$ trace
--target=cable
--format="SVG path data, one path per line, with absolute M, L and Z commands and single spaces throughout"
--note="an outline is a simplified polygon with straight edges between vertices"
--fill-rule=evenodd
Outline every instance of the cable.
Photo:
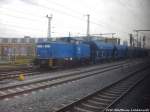
M 60 7 L 62 7 L 66 9 L 75 13 L 83 15 L 82 14 L 82 13 L 78 11 L 71 8 L 65 6 L 61 4 L 56 2 L 57 1 L 53 2 L 55 1 L 51 1 L 51 3 L 56 5 Z M 49 0 L 47 0 L 47 1 L 48 1 Z
M 80 20 L 85 21 L 82 17 L 82 19 L 76 16 L 68 14 L 69 13 L 64 12 L 51 8 L 41 5 L 38 4 L 38 6 L 39 6 L 43 8 L 55 10 L 57 12 L 61 13 L 62 14 L 66 14 L 64 15 L 70 16 L 74 18 L 74 17 Z M 21 17 L 19 17 L 11 15 L 5 14 L 5 15 L 17 18 L 23 19 L 27 19 L 32 21 L 34 20 L 38 21 L 36 19 L 32 19 Z M 90 20 L 91 24 L 94 24 L 98 26 L 105 27 L 105 25 L 101 24 L 91 21 Z M 34 5 L 37 5 L 35 2 Z M 69 9 L 71 8 L 66 8 Z M 58 6 L 58 3 L 57 4 Z M 60 4 L 59 3 L 59 5 L 60 5 Z M 61 4 L 61 6 L 62 6 L 62 5 Z M 64 6 L 63 5 L 63 7 L 64 7 Z M 80 14 L 81 14 L 81 13 L 80 12 Z
M 128 5 L 120 0 L 119 1 L 120 4 L 131 12 L 133 13 L 131 14 L 135 15 L 133 16 L 137 18 L 136 14 L 137 15 L 129 6 L 130 5 Z M 138 19 L 140 22 L 141 24 L 141 18 L 138 18 Z
M 12 17 L 19 19 L 23 19 L 33 21 L 37 20 L 35 21 L 39 21 L 39 20 L 27 18 L 26 17 L 22 17 L 11 15 L 5 13 L 5 15 L 3 12 L 2 14 L 7 16 Z M 99 26 L 103 27 L 102 24 L 98 24 L 94 22 L 91 21 L 91 23 Z M 83 21 L 83 19 L 79 18 L 78 18 L 75 16 L 70 15 L 68 16 L 76 17 L 78 19 Z M 67 13 L 67 15 L 68 15 L 68 14 Z M 43 22 L 43 21 L 42 20 L 42 22 Z
M 9 6 L 9 8 L 7 7 L 8 8 L 4 7 L 0 7 L 0 9 L 4 10 L 2 9 L 12 11 L 16 13 L 27 15 L 29 16 L 29 15 L 33 17 L 37 17 L 35 18 L 39 17 L 42 18 L 46 16 L 33 15 L 35 14 L 32 13 L 28 13 L 30 12 L 26 13 L 20 10 L 12 9 L 11 7 L 11 10 Z
M 31 30 L 38 31 L 42 31 L 42 29 L 32 28 L 30 27 L 20 26 L 12 24 L 10 24 L 0 23 L 1 24 L 12 27 L 14 28 L 14 27 L 18 29 L 23 28 L 21 29 Z
M 79 19 L 79 20 L 86 21 L 83 18 L 80 18 L 77 16 L 65 12 L 63 11 L 57 10 L 58 9 L 50 8 L 51 7 L 44 6 L 39 4 L 32 3 L 35 5 L 39 6 L 39 7 L 48 9 L 48 10 L 53 10 L 59 13 L 64 15 L 70 16 L 70 17 L 76 18 L 76 19 Z M 105 23 L 105 25 L 99 23 L 93 22 L 93 21 L 90 21 L 91 22 L 91 24 L 97 25 L 97 26 L 106 27 L 106 26 L 113 26 L 107 23 L 107 24 Z M 19 17 L 19 18 L 21 18 L 21 19 L 27 19 L 32 21 L 36 19 L 29 19 L 29 18 Z M 55 3 L 56 4 L 62 7 L 64 7 L 65 8 L 65 6 L 62 6 L 61 4 Z M 70 8 L 66 7 L 66 9 L 70 9 Z M 14 16 L 13 17 L 18 18 L 18 17 Z M 118 28 L 121 31 L 120 28 Z M 115 27 L 116 27 L 116 24 Z M 54 3 L 54 2 L 53 2 Z M 74 11 L 75 12 L 75 11 Z M 9 15 L 10 16 L 10 15 Z M 12 15 L 11 15 L 12 16 Z M 122 27 L 121 27 L 122 28 Z
M 40 22 L 38 21 L 44 22 L 41 20 L 33 19 L 24 17 L 16 16 L 5 13 L 0 13 L 3 15 L 15 18 L 20 19 L 29 20 L 33 22 L 34 20 L 34 22 L 36 21 Z

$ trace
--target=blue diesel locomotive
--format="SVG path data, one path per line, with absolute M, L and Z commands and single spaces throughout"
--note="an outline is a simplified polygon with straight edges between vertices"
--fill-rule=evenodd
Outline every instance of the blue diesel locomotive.
M 81 41 L 76 43 L 76 42 L 59 41 L 53 42 L 42 42 L 37 44 L 36 51 L 36 57 L 35 62 L 34 60 L 35 65 L 39 65 L 41 67 L 47 67 L 66 66 L 70 66 L 75 64 L 90 63 L 94 63 L 92 64 L 103 62 L 101 61 L 116 59 L 114 60 L 129 58 L 142 57 L 146 55 L 146 50 L 145 50 L 141 48 L 130 47 L 123 45 L 116 45 L 108 43 L 103 42 L 98 40 L 92 40 L 88 41 L 85 40 Z
M 36 65 L 40 65 L 41 67 L 45 67 L 50 66 L 48 67 L 62 66 L 66 65 L 69 66 L 76 63 L 84 63 L 89 62 L 90 54 L 90 46 L 86 44 L 82 43 L 74 44 L 75 43 L 61 42 L 40 42 L 42 43 L 38 43 L 36 49 L 36 54 L 37 56 L 35 62 Z

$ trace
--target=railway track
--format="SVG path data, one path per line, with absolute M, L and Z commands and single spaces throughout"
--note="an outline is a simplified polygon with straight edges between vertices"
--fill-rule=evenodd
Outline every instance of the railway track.
M 44 89 L 49 87 L 58 85 L 69 82 L 82 79 L 88 77 L 102 73 L 118 69 L 122 69 L 122 63 L 121 65 L 117 65 L 104 67 L 100 69 L 101 68 L 98 68 L 91 70 L 84 71 L 76 73 L 68 74 L 62 76 L 58 76 L 51 78 L 47 79 L 49 78 L 34 81 L 30 81 L 30 82 L 13 85 L 0 88 L 0 100 L 18 95 L 24 94 L 27 93 L 34 91 L 36 91 L 40 89 Z M 128 66 L 128 62 L 127 64 L 124 64 L 124 66 Z
M 6 68 L 2 66 L 0 68 L 0 73 L 10 72 L 15 71 L 23 70 L 32 68 L 28 66 L 14 66 Z
M 118 101 L 134 88 L 136 86 L 148 76 L 148 75 L 149 70 L 147 66 L 146 68 L 142 69 L 131 74 L 115 83 L 100 90 L 92 94 L 85 96 L 84 98 L 78 99 L 75 101 L 69 104 L 60 106 L 59 108 L 56 108 L 52 111 L 55 112 L 103 112 L 112 111 L 114 110 L 110 108 L 115 104 L 119 102 Z M 142 75 L 140 74 L 141 72 L 142 74 Z M 147 70 L 148 72 L 145 71 Z
M 8 79 L 14 79 L 18 78 L 19 74 L 24 73 L 24 76 L 27 76 L 40 74 L 45 73 L 49 73 L 50 71 L 46 71 L 36 70 L 31 69 L 33 68 L 28 69 L 30 68 L 26 69 L 22 70 L 23 69 L 19 70 L 12 71 L 10 72 L 11 71 L 7 72 L 1 72 L 0 75 L 0 81 L 2 81 Z M 118 62 L 112 65 L 105 66 L 108 67 L 118 65 L 125 64 L 129 62 L 128 60 L 124 62 Z M 58 70 L 50 70 L 52 71 L 50 72 L 55 72 Z M 94 70 L 98 69 L 96 68 L 97 69 L 92 69 Z
M 22 73 L 25 75 L 23 76 L 36 75 L 42 73 L 40 71 L 36 71 L 31 69 L 28 70 L 22 70 L 14 71 L 10 72 L 0 73 L 0 81 L 8 79 L 13 79 L 18 78 L 18 76 Z

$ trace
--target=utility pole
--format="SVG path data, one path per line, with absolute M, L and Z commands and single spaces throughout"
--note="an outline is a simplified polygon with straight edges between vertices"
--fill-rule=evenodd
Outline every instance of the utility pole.
M 69 37 L 71 37 L 71 33 L 69 31 Z
M 112 33 L 112 38 L 114 38 L 114 35 L 117 33 Z
M 143 48 L 145 48 L 145 46 L 146 36 L 143 36 Z
M 87 16 L 87 37 L 89 37 L 90 33 L 90 15 L 89 14 L 85 15 Z
M 133 41 L 134 39 L 132 34 L 129 34 L 130 38 L 130 44 L 131 48 L 133 45 Z
M 139 41 L 138 37 L 138 33 L 141 32 L 149 32 L 150 30 L 134 30 L 137 34 L 137 48 L 138 46 Z M 145 41 L 145 40 L 144 39 L 144 41 Z
M 46 16 L 48 19 L 48 29 L 47 38 L 50 39 L 51 37 L 51 25 L 52 15 L 50 16 L 46 15 Z
M 138 33 L 140 32 L 136 31 L 134 32 L 136 32 L 137 40 L 137 47 L 139 47 L 139 40 Z
M 142 48 L 142 37 L 140 35 L 140 39 L 138 40 L 140 40 L 139 45 L 140 48 Z

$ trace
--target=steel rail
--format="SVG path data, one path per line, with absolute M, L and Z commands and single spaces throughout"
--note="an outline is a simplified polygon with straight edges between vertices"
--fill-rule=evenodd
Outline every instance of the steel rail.
M 0 88 L 0 99 L 3 99 L 9 97 L 15 96 L 21 94 L 27 93 L 33 91 L 35 91 L 41 89 L 47 88 L 49 87 L 58 85 L 72 81 L 78 80 L 88 77 L 100 74 L 101 73 L 107 72 L 112 70 L 116 70 L 117 69 L 122 68 L 122 64 L 120 65 L 116 65 L 108 67 L 104 67 L 100 69 L 101 68 L 97 68 L 97 72 L 95 69 L 90 71 L 90 70 L 80 72 L 77 74 L 78 73 L 69 74 L 48 79 L 40 80 L 33 82 L 24 83 L 10 86 L 6 87 Z M 127 63 L 126 65 L 128 65 Z
M 137 85 L 147 77 L 149 75 L 141 76 L 139 79 L 139 76 L 136 76 L 137 73 L 142 72 L 149 69 L 147 68 L 149 67 L 144 67 L 143 69 L 139 70 L 136 71 L 124 78 L 108 86 L 101 89 L 102 90 L 97 91 L 92 94 L 88 95 L 83 98 L 79 99 L 78 100 L 73 102 L 70 104 L 64 105 L 54 109 L 53 112 L 103 112 L 110 108 L 113 105 L 117 102 L 130 91 Z

